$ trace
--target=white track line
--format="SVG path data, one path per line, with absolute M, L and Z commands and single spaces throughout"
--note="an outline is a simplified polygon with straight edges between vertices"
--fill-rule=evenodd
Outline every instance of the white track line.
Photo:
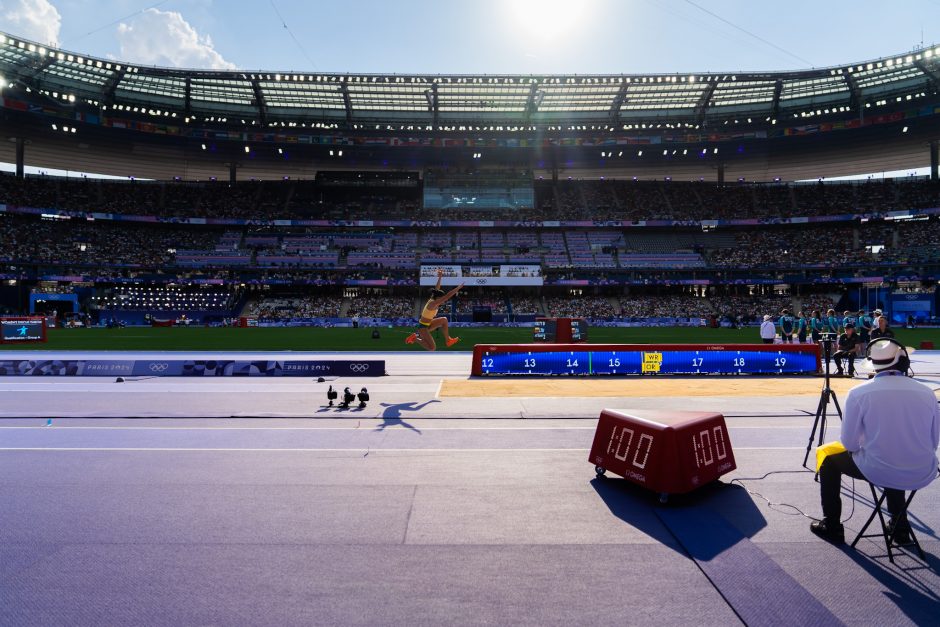
M 0 426 L 1 430 L 102 430 L 106 431 L 115 430 L 143 430 L 188 431 L 256 431 L 336 431 L 362 431 L 362 427 L 145 427 L 128 427 L 120 426 L 110 427 L 88 426 L 62 426 L 56 425 L 50 426 L 39 425 L 35 426 Z M 447 427 L 421 426 L 421 430 L 453 430 L 457 431 L 468 430 L 482 430 L 505 431 L 526 430 L 545 431 L 558 430 L 595 430 L 594 426 L 584 427 L 580 426 L 566 427 Z M 407 431 L 411 430 L 398 424 L 382 428 L 383 430 L 394 429 Z M 372 419 L 376 421 L 363 426 L 381 426 L 380 419 Z
M 513 452 L 589 452 L 588 448 L 478 448 L 474 449 L 462 448 L 307 448 L 172 448 L 110 447 L 1 447 L 0 451 L 59 452 L 70 451 L 83 452 L 210 452 L 367 452 L 371 454 L 383 452 L 430 452 L 439 453 L 444 452 L 453 453 L 457 452 L 486 453 Z M 805 447 L 736 447 L 736 451 L 751 450 L 805 450 Z
M 54 424 L 50 426 L 43 425 L 23 426 L 0 426 L 0 430 L 34 430 L 53 431 L 76 430 L 96 430 L 109 431 L 113 430 L 146 431 L 150 430 L 169 431 L 319 431 L 362 431 L 362 427 L 229 427 L 225 426 L 213 427 L 176 427 L 138 426 L 69 426 Z M 420 430 L 487 431 L 550 431 L 595 430 L 596 426 L 543 426 L 497 427 L 454 427 L 420 426 Z M 728 426 L 730 430 L 760 429 L 765 430 L 783 430 L 804 429 L 806 425 L 784 426 Z M 385 426 L 383 430 L 411 430 L 400 425 Z M 381 426 L 380 419 L 369 419 L 375 421 L 364 426 Z M 69 417 L 62 420 L 71 420 Z

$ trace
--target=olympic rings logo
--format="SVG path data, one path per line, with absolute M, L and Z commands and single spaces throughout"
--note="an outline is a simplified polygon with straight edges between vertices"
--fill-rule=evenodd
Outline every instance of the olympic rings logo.
M 168 368 L 168 363 L 151 363 L 148 368 L 153 372 L 165 372 Z
M 370 365 L 367 363 L 352 363 L 349 367 L 352 372 L 363 373 L 369 370 Z

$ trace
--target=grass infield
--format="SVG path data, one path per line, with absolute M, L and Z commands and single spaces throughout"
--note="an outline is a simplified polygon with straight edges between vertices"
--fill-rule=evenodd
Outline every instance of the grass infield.
M 404 338 L 412 332 L 411 328 L 379 328 L 381 338 L 372 340 L 372 328 L 296 328 L 141 328 L 118 329 L 53 329 L 49 331 L 48 342 L 22 345 L 0 344 L 0 350 L 60 350 L 169 351 L 396 351 L 425 352 L 418 345 L 405 345 Z M 591 328 L 589 334 L 590 343 L 630 344 L 640 343 L 661 344 L 692 343 L 759 343 L 758 328 L 741 329 L 670 327 L 644 328 Z M 484 328 L 454 329 L 454 335 L 461 337 L 461 342 L 450 349 L 446 348 L 439 333 L 434 334 L 440 351 L 470 351 L 474 344 L 510 344 L 531 342 L 532 328 Z M 896 329 L 897 339 L 917 349 L 922 341 L 931 341 L 940 348 L 940 329 Z

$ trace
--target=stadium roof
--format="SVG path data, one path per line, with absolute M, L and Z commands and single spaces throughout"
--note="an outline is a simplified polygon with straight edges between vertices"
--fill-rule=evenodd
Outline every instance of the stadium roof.
M 410 75 L 188 70 L 145 66 L 54 49 L 0 33 L 0 83 L 24 87 L 62 103 L 90 104 L 107 110 L 134 111 L 168 117 L 269 127 L 315 124 L 330 127 L 407 122 L 435 130 L 463 124 L 501 124 L 506 132 L 567 123 L 608 125 L 612 129 L 640 128 L 642 124 L 668 122 L 685 129 L 739 118 L 753 124 L 769 124 L 832 115 L 849 115 L 860 110 L 936 94 L 940 85 L 940 46 L 844 66 L 790 72 L 614 75 Z

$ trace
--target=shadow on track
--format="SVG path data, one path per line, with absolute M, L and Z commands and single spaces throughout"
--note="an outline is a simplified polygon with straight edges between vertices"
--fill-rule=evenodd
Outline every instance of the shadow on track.
M 420 430 L 402 419 L 402 411 L 415 412 L 419 411 L 432 403 L 438 403 L 441 401 L 433 399 L 420 404 L 416 402 L 400 403 L 396 404 L 382 403 L 380 405 L 386 408 L 382 415 L 383 422 L 376 427 L 375 431 L 384 431 L 387 427 L 394 426 L 401 426 L 414 431 L 419 434 L 423 434 Z

